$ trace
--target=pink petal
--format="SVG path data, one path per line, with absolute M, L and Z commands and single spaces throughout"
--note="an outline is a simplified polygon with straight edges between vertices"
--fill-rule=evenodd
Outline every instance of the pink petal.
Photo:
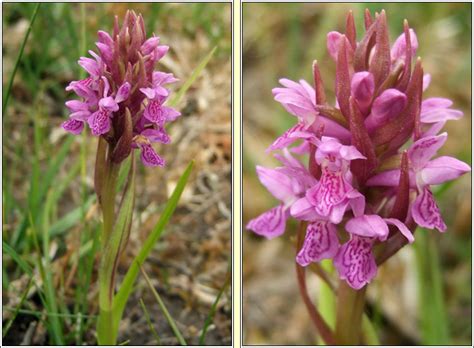
M 306 196 L 308 200 L 314 207 L 316 213 L 323 217 L 329 217 L 332 208 L 341 203 L 346 197 L 347 192 L 351 191 L 352 188 L 343 178 L 342 172 L 332 172 L 328 171 L 324 171 L 318 184 L 307 191 Z
M 312 221 L 316 220 L 321 217 L 317 215 L 312 204 L 310 203 L 306 197 L 303 197 L 298 200 L 292 204 L 290 212 L 293 217 L 299 220 L 308 221 Z
M 419 140 L 412 144 L 408 152 L 409 159 L 412 167 L 416 170 L 423 168 L 428 161 L 436 154 L 439 149 L 443 146 L 447 139 L 447 133 L 443 133 L 437 136 L 431 136 L 419 139 Z
M 339 45 L 339 41 L 342 35 L 341 33 L 334 31 L 332 31 L 327 34 L 327 49 L 329 53 L 329 54 L 336 62 L 337 58 Z
M 246 228 L 250 230 L 259 235 L 266 237 L 267 239 L 271 239 L 277 237 L 281 235 L 285 232 L 286 222 L 288 218 L 288 211 L 284 209 L 283 205 L 279 205 L 264 213 L 248 222 Z
M 292 182 L 291 178 L 278 171 L 278 170 L 266 168 L 261 166 L 257 166 L 256 170 L 260 181 L 267 189 L 273 196 L 284 203 L 294 198 L 294 194 L 292 188 Z
M 81 133 L 84 127 L 84 123 L 81 121 L 79 121 L 74 119 L 70 119 L 62 123 L 62 128 L 67 131 L 73 134 L 77 135 Z
M 150 99 L 150 100 L 155 98 L 155 89 L 151 88 L 140 88 L 140 91 L 144 94 L 145 94 L 148 99 Z
M 429 74 L 424 74 L 423 79 L 423 92 L 428 88 L 431 82 L 431 75 Z
M 165 165 L 165 160 L 158 155 L 155 151 L 152 146 L 147 144 L 140 145 L 141 149 L 141 159 L 142 163 L 146 166 L 153 167 L 157 166 L 164 167 Z
M 66 107 L 72 112 L 83 111 L 88 111 L 88 107 L 87 103 L 77 100 L 70 100 L 65 103 Z
M 414 237 L 410 230 L 406 227 L 406 225 L 399 220 L 397 219 L 389 218 L 383 219 L 388 223 L 396 226 L 402 234 L 406 237 L 409 242 L 409 243 L 413 243 L 414 239 Z
M 400 169 L 395 169 L 393 170 L 389 170 L 375 175 L 368 179 L 366 183 L 367 186 L 398 186 L 400 179 Z
M 143 55 L 147 55 L 153 52 L 158 46 L 160 40 L 159 37 L 151 37 L 144 42 L 141 47 L 140 50 Z
M 394 117 L 400 114 L 400 113 L 405 107 L 407 103 L 407 98 L 405 94 L 401 92 L 396 89 L 387 89 L 379 96 L 375 99 L 372 105 L 371 113 L 365 121 L 365 125 L 369 131 L 373 131 L 374 129 L 390 120 Z
M 396 40 L 393 45 L 391 51 L 391 57 L 392 61 L 399 59 L 403 59 L 405 56 L 406 51 L 406 47 L 405 34 L 401 34 Z M 409 29 L 410 31 L 410 37 L 412 53 L 412 57 L 414 57 L 415 56 L 418 45 L 417 37 L 413 29 Z
M 443 183 L 447 181 L 453 180 L 470 171 L 471 170 L 470 166 L 463 162 L 455 158 L 447 156 L 442 156 L 430 161 L 429 161 L 421 171 L 421 177 L 424 183 L 432 185 L 435 185 Z
M 429 98 L 422 101 L 422 110 L 424 109 L 437 108 L 449 108 L 453 103 L 450 99 L 444 98 L 435 97 L 433 98 Z
M 100 135 L 107 133 L 110 129 L 110 121 L 109 114 L 107 111 L 103 110 L 99 110 L 91 115 L 91 116 L 88 120 L 88 122 L 92 132 L 92 134 L 97 136 Z
M 181 113 L 174 109 L 169 107 L 163 106 L 161 107 L 163 115 L 167 122 L 169 122 L 176 120 L 180 115 L 181 117 Z
M 420 121 L 423 123 L 435 123 L 443 121 L 452 120 L 457 120 L 463 117 L 463 112 L 459 110 L 451 109 L 431 109 L 425 110 L 422 108 L 420 116 Z
M 125 100 L 129 97 L 130 93 L 131 87 L 130 83 L 126 82 L 122 84 L 118 90 L 115 98 L 115 102 L 118 103 L 119 103 Z
M 333 258 L 337 253 L 339 246 L 339 241 L 337 235 L 337 231 L 334 225 L 328 222 L 320 221 L 315 221 L 317 222 L 310 223 L 307 228 L 304 243 L 301 249 L 296 257 L 296 261 L 303 267 L 308 265 L 313 262 L 318 262 L 324 259 Z
M 170 138 L 169 136 L 164 129 L 156 129 L 148 128 L 141 132 L 140 134 L 144 136 L 150 140 L 152 142 L 158 142 L 166 144 L 170 143 Z
M 428 186 L 425 186 L 412 205 L 411 212 L 414 220 L 419 226 L 431 229 L 435 228 L 442 232 L 446 231 L 447 227 L 443 220 L 441 216 L 440 211 L 435 201 L 432 193 Z
M 362 71 L 354 74 L 351 81 L 351 92 L 363 114 L 365 115 L 372 100 L 375 87 L 374 78 L 370 72 L 366 71 Z
M 98 36 L 99 42 L 103 43 L 109 46 L 113 46 L 114 43 L 112 38 L 111 37 L 107 32 L 99 30 L 98 32 Z
M 119 107 L 116 101 L 111 97 L 105 97 L 107 98 L 102 98 L 99 102 L 99 107 L 104 109 L 108 111 L 112 111 L 113 112 L 118 111 Z
M 371 250 L 373 242 L 368 238 L 352 236 L 350 240 L 341 247 L 334 259 L 334 264 L 338 272 L 341 279 L 345 279 L 350 286 L 355 290 L 359 290 L 373 279 L 376 275 L 377 271 L 377 267 Z
M 353 218 L 348 221 L 345 226 L 346 231 L 354 235 L 365 237 L 375 238 L 382 241 L 387 239 L 389 231 L 388 227 L 385 221 L 380 216 L 376 215 L 363 215 L 358 217 Z
M 289 129 L 282 135 L 276 139 L 273 143 L 266 151 L 267 152 L 282 149 L 290 145 L 297 140 L 307 139 L 315 136 L 310 133 L 305 131 L 305 126 L 299 123 Z

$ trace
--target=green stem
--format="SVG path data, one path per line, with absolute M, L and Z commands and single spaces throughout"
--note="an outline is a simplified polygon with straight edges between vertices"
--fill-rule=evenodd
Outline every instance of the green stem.
M 102 249 L 99 271 L 99 315 L 97 325 L 98 344 L 103 345 L 114 345 L 116 341 L 116 330 L 114 330 L 113 313 L 113 299 L 114 295 L 113 272 L 108 272 L 115 267 L 107 267 L 106 260 L 110 259 L 110 255 L 108 255 L 111 250 L 108 246 L 115 219 L 115 204 L 117 180 L 120 166 L 111 162 L 110 160 L 105 160 L 105 171 L 100 175 L 104 175 L 98 191 L 100 192 L 100 202 L 103 218 L 103 228 L 101 237 Z M 99 139 L 99 147 L 104 146 L 104 143 L 101 144 Z M 96 171 L 103 169 L 96 166 Z
M 102 191 L 102 198 L 101 205 L 103 216 L 103 228 L 102 241 L 104 248 L 109 239 L 113 226 L 115 219 L 115 207 L 116 189 L 118 176 L 120 165 L 115 164 L 110 161 L 107 161 L 107 165 L 106 176 L 104 179 L 104 185 Z
M 337 345 L 360 345 L 362 336 L 361 334 L 362 316 L 364 311 L 366 286 L 359 290 L 354 290 L 347 284 L 345 280 L 341 280 L 338 288 L 337 299 L 338 308 L 337 309 L 336 332 L 335 336 Z

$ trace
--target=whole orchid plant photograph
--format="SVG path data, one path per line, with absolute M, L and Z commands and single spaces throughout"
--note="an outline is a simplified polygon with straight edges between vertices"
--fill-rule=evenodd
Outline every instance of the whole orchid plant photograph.
M 358 3 L 268 4 L 243 4 L 243 315 L 243 344 L 312 345 L 468 345 L 472 342 L 471 233 L 471 3 L 396 4 Z
M 230 345 L 232 341 L 231 260 L 231 177 L 232 173 L 231 106 L 231 5 L 224 3 L 3 3 L 3 133 L 2 156 L 3 164 L 2 187 L 2 344 L 7 345 Z

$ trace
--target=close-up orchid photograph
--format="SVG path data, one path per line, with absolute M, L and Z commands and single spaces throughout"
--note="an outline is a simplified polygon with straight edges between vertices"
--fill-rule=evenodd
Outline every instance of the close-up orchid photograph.
M 284 3 L 274 4 L 244 3 L 242 13 L 243 142 L 242 295 L 243 344 L 252 345 L 470 345 L 472 341 L 471 190 L 471 3 Z
M 3 22 L 2 265 L 2 345 L 136 345 L 201 345 L 232 345 L 232 255 L 232 203 L 231 199 L 232 157 L 231 120 L 232 43 L 230 3 L 3 3 Z

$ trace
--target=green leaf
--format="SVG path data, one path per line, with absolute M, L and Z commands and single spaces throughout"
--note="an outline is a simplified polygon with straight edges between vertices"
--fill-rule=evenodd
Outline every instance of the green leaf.
M 210 60 L 214 54 L 217 48 L 218 47 L 214 47 L 211 51 L 199 64 L 188 79 L 185 82 L 180 89 L 171 100 L 169 104 L 169 106 L 173 107 L 177 105 L 186 92 L 191 86 L 194 82 L 199 76 Z
M 125 306 L 132 291 L 134 283 L 137 277 L 139 270 L 139 265 L 143 264 L 157 241 L 162 235 L 163 231 L 175 210 L 189 177 L 195 161 L 191 161 L 185 171 L 180 178 L 173 193 L 168 201 L 162 214 L 158 222 L 144 243 L 139 253 L 134 260 L 126 274 L 118 292 L 114 298 L 113 309 L 114 324 L 118 327 L 118 324 L 122 316 Z
M 131 226 L 132 220 L 135 197 L 135 162 L 132 157 L 132 164 L 130 168 L 127 185 L 125 189 L 118 213 L 114 223 L 112 231 L 106 242 L 100 264 L 99 273 L 99 299 L 100 313 L 97 325 L 97 332 L 99 344 L 114 345 L 117 335 L 117 331 L 109 318 L 112 314 L 115 274 L 123 245 L 127 242 Z
M 150 279 L 149 278 L 144 270 L 140 264 L 140 269 L 148 285 L 152 292 L 162 311 L 171 328 L 179 342 L 182 346 L 186 346 L 187 344 L 185 340 L 177 326 L 176 323 L 171 315 L 167 309 L 163 301 L 156 290 L 153 286 Z

